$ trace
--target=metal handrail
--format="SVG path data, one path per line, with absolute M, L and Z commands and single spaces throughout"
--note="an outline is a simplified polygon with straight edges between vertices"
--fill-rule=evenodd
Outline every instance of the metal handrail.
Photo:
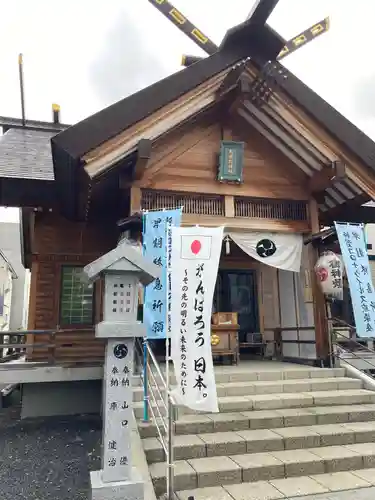
M 331 358 L 335 356 L 346 363 L 355 368 L 355 366 L 350 362 L 350 358 L 347 358 L 343 356 L 340 356 L 340 352 L 334 351 L 333 347 L 335 346 L 358 359 L 368 364 L 371 369 L 375 369 L 375 364 L 370 362 L 370 361 L 359 354 L 360 351 L 372 353 L 375 357 L 375 350 L 369 348 L 368 345 L 364 345 L 356 340 L 351 336 L 349 339 L 335 329 L 335 328 L 332 324 L 331 331 L 331 341 L 332 347 Z M 337 338 L 333 338 L 333 332 L 336 337 L 339 336 L 346 340 L 351 345 L 356 345 L 360 347 L 359 351 L 352 351 L 348 350 L 343 347 L 337 342 Z M 347 328 L 349 328 L 352 333 L 356 333 L 356 328 L 340 318 L 332 317 L 330 319 L 332 323 L 337 323 Z
M 351 331 L 355 331 L 356 333 L 356 328 L 340 318 L 334 317 L 332 317 L 330 318 L 332 322 L 341 324 L 341 325 L 346 327 L 350 329 Z
M 340 345 L 340 348 L 346 352 L 347 352 L 354 355 L 354 357 L 358 358 L 368 364 L 371 368 L 368 369 L 375 369 L 375 364 L 371 363 L 368 359 L 356 355 L 355 352 L 348 351 L 343 348 Z M 335 356 L 346 363 L 355 368 L 357 368 L 350 362 L 350 358 L 345 358 L 347 357 L 340 356 L 340 353 L 334 351 L 333 350 L 332 355 Z M 333 343 L 333 345 L 338 345 L 335 343 Z
M 176 418 L 176 404 L 164 376 L 159 364 L 153 352 L 146 339 L 141 341 L 137 338 L 135 353 L 139 364 L 142 368 L 140 375 L 144 390 L 144 421 L 150 421 L 149 414 L 155 424 L 158 435 L 166 457 L 167 469 L 167 490 L 168 500 L 174 500 L 174 487 L 173 483 L 174 475 L 174 425 Z
M 339 336 L 344 338 L 348 343 L 358 345 L 361 349 L 362 350 L 366 350 L 370 352 L 375 354 L 375 351 L 369 348 L 368 345 L 365 345 L 360 342 L 352 337 L 348 339 L 342 334 L 337 331 L 336 330 L 333 324 L 331 329 L 335 331 L 335 335 L 339 335 Z M 331 321 L 334 323 L 338 323 L 347 328 L 351 330 L 351 332 L 356 334 L 357 332 L 356 327 L 339 318 L 333 317 L 332 316 Z M 363 337 L 364 341 L 365 340 L 369 338 Z
M 364 345 L 356 340 L 351 338 L 349 339 L 348 339 L 342 334 L 336 331 L 334 333 L 339 336 L 344 338 L 348 343 L 353 344 L 359 346 L 361 351 L 367 351 L 373 353 L 375 356 L 375 350 L 371 349 L 366 345 Z M 346 351 L 349 352 L 353 352 L 354 354 L 354 351 Z M 346 350 L 345 348 L 342 349 Z

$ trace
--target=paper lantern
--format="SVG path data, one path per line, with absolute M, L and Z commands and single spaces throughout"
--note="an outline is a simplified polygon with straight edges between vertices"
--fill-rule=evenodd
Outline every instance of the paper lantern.
M 343 295 L 343 266 L 342 261 L 339 256 L 332 252 L 325 252 L 318 260 L 314 268 L 318 281 L 324 294 L 331 296 L 342 301 Z

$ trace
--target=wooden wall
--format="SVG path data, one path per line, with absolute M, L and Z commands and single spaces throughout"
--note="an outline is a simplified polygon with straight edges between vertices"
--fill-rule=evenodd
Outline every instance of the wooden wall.
M 273 227 L 267 224 L 268 218 L 254 220 L 260 227 L 254 228 L 250 217 L 234 217 L 234 197 L 274 198 L 280 200 L 310 200 L 306 187 L 307 179 L 304 173 L 285 158 L 257 132 L 243 128 L 237 123 L 221 123 L 218 117 L 204 116 L 178 129 L 157 142 L 153 148 L 150 160 L 141 180 L 132 183 L 130 191 L 130 211 L 135 212 L 141 209 L 141 189 L 163 191 L 225 195 L 225 216 L 212 222 L 216 225 L 230 226 L 229 220 L 236 223 L 235 228 L 310 232 L 310 220 L 296 221 L 278 220 Z M 85 265 L 117 245 L 118 236 L 115 221 L 97 221 L 93 224 L 76 223 L 68 221 L 53 213 L 37 213 L 32 236 L 32 267 L 29 329 L 54 329 L 58 327 L 61 278 L 61 266 L 65 264 Z M 233 254 L 222 259 L 221 266 L 252 268 L 257 269 L 259 314 L 261 331 L 278 326 L 280 318 L 275 273 L 235 250 Z M 102 359 L 103 349 L 102 343 L 94 339 L 93 328 L 88 327 L 72 334 L 58 334 L 57 339 L 59 346 L 56 352 L 59 360 L 91 360 Z M 221 139 L 245 141 L 244 182 L 240 185 L 217 182 L 218 156 Z M 49 349 L 34 348 L 29 354 L 29 358 L 35 360 L 47 360 Z M 99 286 L 96 292 L 96 322 L 100 319 L 98 315 L 101 308 L 101 292 Z M 191 220 L 196 216 L 188 214 Z
M 203 120 L 169 135 L 154 148 L 150 162 L 138 187 L 149 188 L 160 190 L 190 191 L 197 193 L 209 193 L 253 197 L 276 198 L 288 200 L 307 200 L 308 196 L 305 186 L 307 179 L 300 169 L 285 158 L 256 131 L 241 131 L 237 125 L 223 129 L 221 125 L 216 123 L 209 123 Z M 216 180 L 217 176 L 218 155 L 222 138 L 245 142 L 244 183 L 239 185 L 220 183 Z
M 33 234 L 31 235 L 32 243 L 31 287 L 30 294 L 29 320 L 28 329 L 33 330 L 47 330 L 59 328 L 59 314 L 61 279 L 61 269 L 63 265 L 85 265 L 115 247 L 117 243 L 117 229 L 115 223 L 108 221 L 91 225 L 83 223 L 74 223 L 51 213 L 37 213 L 35 217 Z M 66 333 L 59 333 L 51 342 L 58 344 L 54 354 L 57 360 L 62 361 L 86 360 L 102 359 L 104 352 L 102 342 L 94 339 L 94 331 L 92 325 L 86 325 L 82 328 L 73 328 L 74 332 Z M 28 358 L 35 361 L 46 361 L 53 349 L 35 347 L 28 352 Z M 95 288 L 95 322 L 100 320 L 101 302 L 101 288 L 100 283 Z M 51 337 L 47 335 L 29 336 L 28 342 L 41 343 L 48 342 Z

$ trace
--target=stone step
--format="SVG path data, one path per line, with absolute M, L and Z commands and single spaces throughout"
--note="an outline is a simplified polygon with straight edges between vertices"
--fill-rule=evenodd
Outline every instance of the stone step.
M 328 378 L 323 378 L 292 380 L 268 381 L 253 381 L 221 383 L 217 384 L 217 393 L 218 397 L 226 397 L 270 394 L 287 393 L 296 393 L 316 391 L 330 391 L 335 390 L 358 389 L 362 388 L 362 381 L 358 379 L 353 379 L 345 377 L 332 377 Z M 133 390 L 133 401 L 138 402 L 143 400 L 143 387 L 135 387 Z
M 286 427 L 321 425 L 352 422 L 375 421 L 375 404 L 354 405 L 314 407 L 252 411 L 247 412 L 189 415 L 184 415 L 175 422 L 175 435 L 197 434 L 219 432 L 277 428 Z M 156 425 L 153 421 L 147 422 L 138 421 L 138 426 L 141 438 L 158 437 Z
M 315 406 L 326 406 L 375 403 L 375 392 L 363 389 L 357 389 L 355 390 L 315 391 L 303 393 L 291 393 L 273 394 L 230 397 L 219 397 L 219 408 L 220 412 L 240 412 L 254 410 L 269 410 L 287 408 L 299 408 Z M 134 412 L 137 419 L 143 418 L 143 402 L 134 402 Z M 179 415 L 197 414 L 195 411 L 184 407 L 179 408 Z M 159 408 L 164 403 L 158 402 Z
M 174 490 L 190 490 L 194 489 L 260 481 L 272 481 L 278 479 L 325 474 L 330 474 L 343 471 L 355 471 L 372 468 L 375 464 L 375 443 L 359 443 L 342 446 L 330 446 L 315 448 L 292 450 L 287 450 L 259 453 L 250 453 L 228 456 L 217 456 L 176 461 L 174 469 Z M 149 468 L 156 494 L 160 495 L 166 492 L 166 462 L 159 462 L 150 465 Z
M 278 369 L 261 369 L 253 371 L 249 370 L 250 363 L 246 369 L 239 366 L 223 367 L 216 367 L 215 372 L 215 379 L 217 384 L 239 382 L 273 381 L 288 380 L 315 379 L 324 378 L 345 377 L 345 368 L 317 368 L 298 365 L 294 367 L 282 370 Z M 134 376 L 133 383 L 134 386 L 143 386 L 139 376 Z M 170 377 L 170 383 L 173 385 L 177 384 L 174 375 L 173 368 L 171 368 Z M 156 381 L 160 384 L 160 378 L 155 376 Z
M 363 488 L 368 488 L 375 485 L 375 469 L 363 469 L 351 472 L 338 472 L 307 476 L 270 480 L 272 481 L 259 481 L 250 483 L 246 482 L 242 483 L 188 490 L 178 491 L 177 496 L 178 500 L 188 500 L 191 496 L 196 500 L 211 500 L 214 498 L 217 500 L 249 500 L 274 500 L 294 498 L 304 496 L 320 494 L 325 494 Z M 352 499 L 355 500 L 354 494 Z M 327 497 L 322 498 L 331 498 L 331 496 Z
M 321 425 L 298 427 L 286 427 L 271 429 L 265 429 L 219 432 L 201 434 L 181 435 L 174 436 L 174 456 L 176 460 L 183 460 L 216 456 L 228 456 L 249 453 L 259 453 L 286 450 L 314 448 L 328 446 L 357 444 L 358 443 L 375 442 L 375 421 L 367 422 Z M 165 458 L 164 450 L 159 438 L 147 438 L 142 440 L 143 446 L 148 463 L 163 462 Z

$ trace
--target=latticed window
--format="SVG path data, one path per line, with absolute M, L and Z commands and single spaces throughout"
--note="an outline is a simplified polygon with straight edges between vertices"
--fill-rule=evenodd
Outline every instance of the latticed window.
M 93 285 L 88 283 L 84 280 L 82 272 L 83 268 L 74 266 L 63 266 L 61 270 L 61 285 L 60 308 L 60 325 L 91 325 L 93 321 L 94 288 Z

